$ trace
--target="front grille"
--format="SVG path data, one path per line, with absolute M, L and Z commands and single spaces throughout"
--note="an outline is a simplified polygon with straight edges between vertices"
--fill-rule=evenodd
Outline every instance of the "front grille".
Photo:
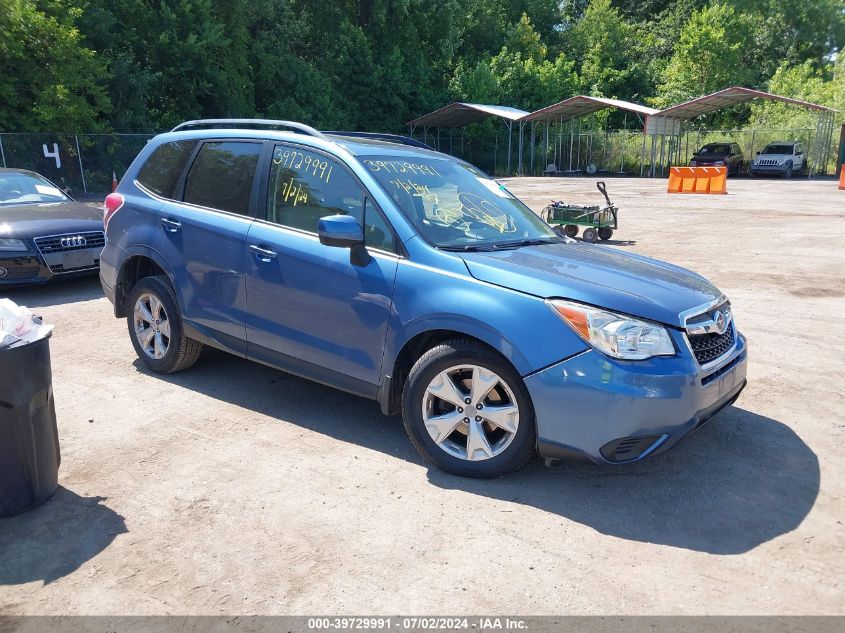
M 711 333 L 705 334 L 687 335 L 691 348 L 699 364 L 703 365 L 712 362 L 729 351 L 734 346 L 734 329 L 732 321 L 726 331 L 722 334 Z
M 42 254 L 46 254 L 66 252 L 90 249 L 102 249 L 105 243 L 104 234 L 102 231 L 92 232 L 76 233 L 38 237 L 34 240 L 38 248 Z
M 758 159 L 757 161 L 757 165 L 764 166 L 776 166 L 780 164 L 780 161 L 773 159 Z

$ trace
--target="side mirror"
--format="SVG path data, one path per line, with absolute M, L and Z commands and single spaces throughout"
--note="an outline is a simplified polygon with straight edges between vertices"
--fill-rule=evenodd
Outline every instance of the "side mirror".
M 761 153 L 761 151 L 757 151 L 756 154 L 757 155 L 759 156 Z
M 353 265 L 360 266 L 366 266 L 371 258 L 364 245 L 364 232 L 360 224 L 354 217 L 346 215 L 336 215 L 320 218 L 318 225 L 318 234 L 320 243 L 327 246 L 351 249 L 350 260 Z
M 360 224 L 354 217 L 346 215 L 336 215 L 320 218 L 318 225 L 318 232 L 320 243 L 329 246 L 345 248 L 351 248 L 357 245 L 363 245 L 364 241 L 364 237 L 363 230 Z

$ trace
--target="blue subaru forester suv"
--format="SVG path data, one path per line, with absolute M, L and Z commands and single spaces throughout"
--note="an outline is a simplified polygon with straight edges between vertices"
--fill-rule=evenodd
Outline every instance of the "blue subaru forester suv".
M 191 121 L 153 139 L 132 164 L 116 191 L 105 201 L 106 243 L 101 259 L 101 282 L 117 317 L 125 317 L 136 354 L 154 372 L 175 372 L 192 366 L 206 344 L 379 402 L 384 414 L 401 413 L 410 440 L 429 461 L 452 473 L 477 477 L 497 476 L 521 467 L 535 452 L 554 458 L 580 457 L 602 464 L 632 462 L 665 451 L 735 401 L 746 383 L 747 343 L 735 327 L 728 299 L 703 277 L 667 263 L 561 237 L 501 185 L 464 161 L 402 141 L 322 132 L 298 123 L 248 120 Z

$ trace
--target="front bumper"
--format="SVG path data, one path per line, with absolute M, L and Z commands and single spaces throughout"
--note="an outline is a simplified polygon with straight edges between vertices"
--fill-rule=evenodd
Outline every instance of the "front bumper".
M 43 261 L 39 255 L 30 254 L 10 257 L 0 256 L 0 287 L 39 285 L 58 279 L 68 279 L 97 274 L 99 261 L 97 258 L 93 267 L 86 267 L 59 272 L 55 272 Z
M 777 165 L 752 165 L 749 168 L 752 175 L 773 174 L 784 174 L 787 170 L 787 165 L 783 164 Z
M 694 358 L 685 353 L 672 357 L 658 357 L 645 361 L 616 361 L 594 350 L 590 350 L 524 378 L 531 397 L 536 416 L 539 453 L 544 457 L 584 459 L 601 464 L 637 461 L 666 451 L 736 400 L 746 383 L 747 349 L 745 338 L 738 333 L 735 347 L 728 354 L 702 369 Z

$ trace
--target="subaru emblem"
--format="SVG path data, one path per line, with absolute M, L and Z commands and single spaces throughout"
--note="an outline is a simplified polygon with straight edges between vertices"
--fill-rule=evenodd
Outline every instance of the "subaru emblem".
M 726 331 L 727 327 L 727 320 L 724 312 L 718 310 L 714 316 L 714 322 L 718 333 L 722 334 Z

